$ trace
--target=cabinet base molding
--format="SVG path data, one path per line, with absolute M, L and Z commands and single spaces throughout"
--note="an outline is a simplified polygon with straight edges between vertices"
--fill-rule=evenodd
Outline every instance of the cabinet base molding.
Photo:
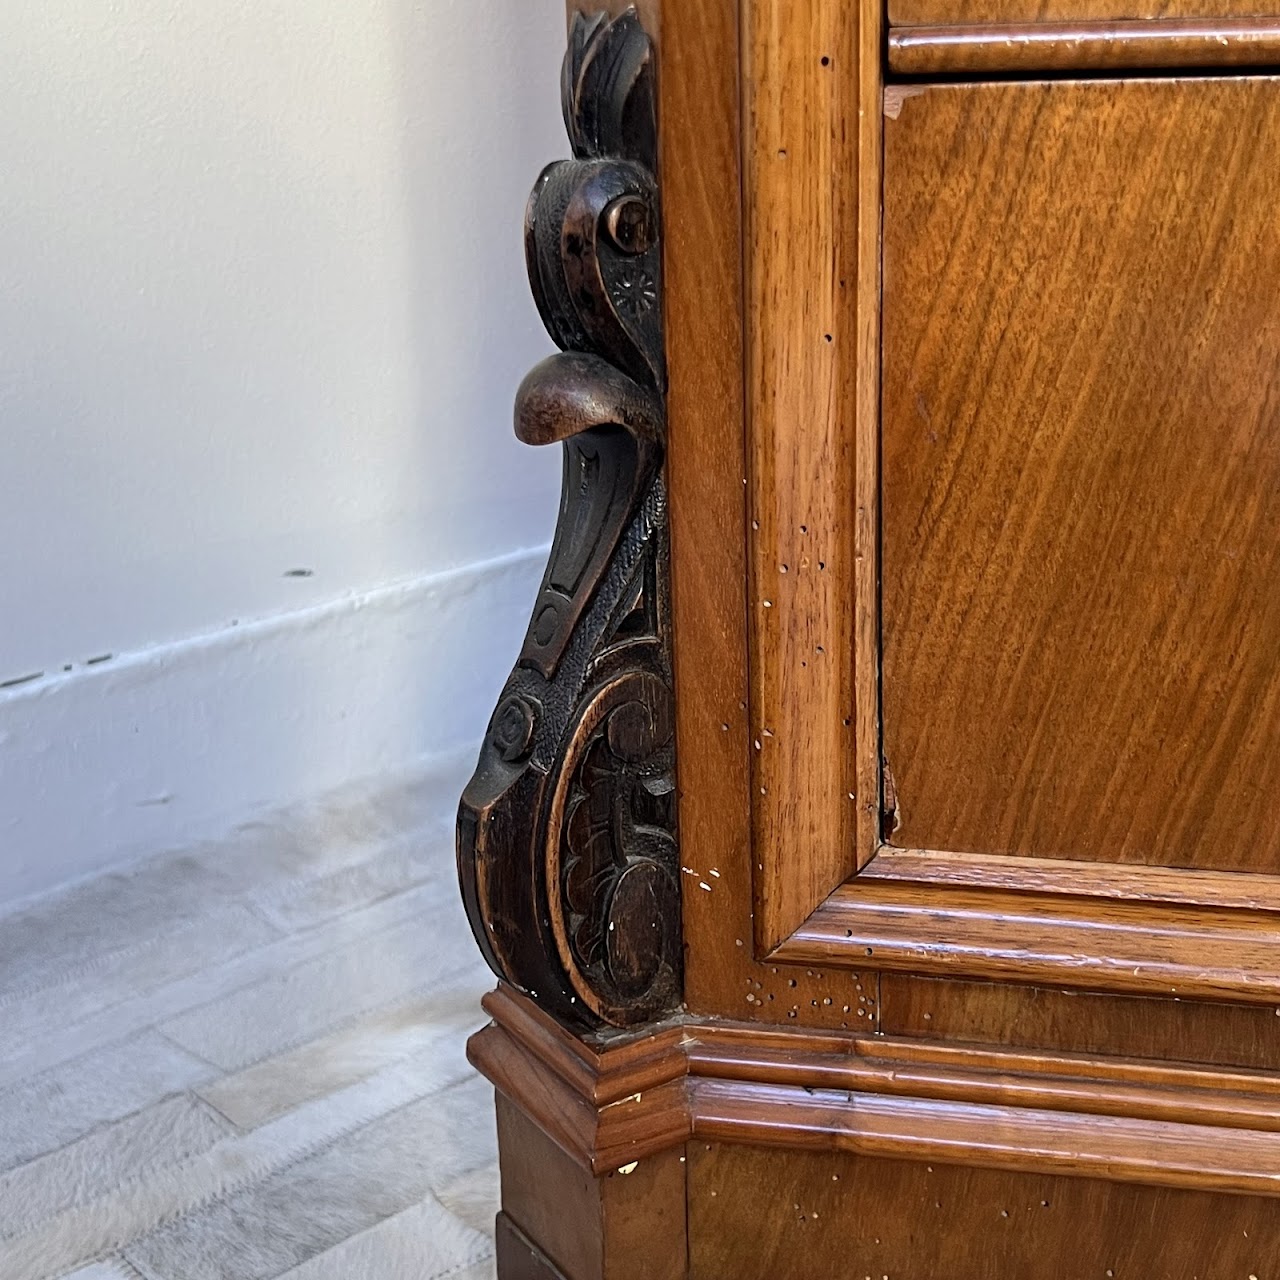
M 822 1151 L 1029 1173 L 1102 1178 L 1151 1186 L 1280 1197 L 1280 1079 L 1266 1073 L 1083 1055 L 994 1049 L 894 1037 L 823 1032 L 682 1018 L 638 1034 L 585 1041 L 572 1036 L 520 995 L 501 987 L 484 1002 L 493 1022 L 471 1039 L 468 1056 L 499 1092 L 578 1165 L 599 1177 L 696 1141 Z

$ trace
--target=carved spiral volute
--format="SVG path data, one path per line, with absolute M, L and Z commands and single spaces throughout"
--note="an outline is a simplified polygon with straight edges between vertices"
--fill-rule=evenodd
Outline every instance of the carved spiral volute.
M 516 432 L 526 443 L 563 445 L 564 479 L 555 540 L 521 655 L 490 722 L 479 764 L 459 808 L 458 859 L 463 896 L 481 949 L 495 971 L 569 1023 L 627 1025 L 653 1019 L 680 1002 L 681 937 L 668 592 L 666 498 L 662 475 L 665 435 L 660 202 L 658 193 L 653 49 L 633 10 L 618 18 L 579 16 L 572 25 L 562 95 L 574 158 L 549 165 L 537 180 L 525 216 L 526 253 L 534 296 L 549 334 L 562 350 L 529 373 L 516 398 Z

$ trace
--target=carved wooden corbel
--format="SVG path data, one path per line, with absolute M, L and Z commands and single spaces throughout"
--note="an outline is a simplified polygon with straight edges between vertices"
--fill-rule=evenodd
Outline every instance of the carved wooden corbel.
M 564 474 L 558 528 L 524 646 L 489 726 L 477 768 L 461 799 L 456 846 L 462 894 L 479 945 L 493 970 L 567 1024 L 635 1026 L 677 1006 L 681 991 L 680 893 L 676 827 L 666 499 L 663 477 L 665 405 L 654 50 L 633 9 L 618 17 L 577 15 L 572 24 L 562 83 L 563 108 L 574 159 L 553 164 L 537 180 L 526 212 L 526 252 L 533 291 L 546 328 L 562 351 L 533 369 L 517 392 L 515 432 L 526 444 L 563 444 Z

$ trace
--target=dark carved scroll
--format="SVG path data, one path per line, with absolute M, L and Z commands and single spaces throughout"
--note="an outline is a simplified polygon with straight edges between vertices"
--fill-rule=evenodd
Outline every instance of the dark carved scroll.
M 563 1020 L 580 1026 L 635 1025 L 673 1008 L 680 1000 L 681 943 L 679 869 L 676 839 L 666 500 L 662 474 L 665 434 L 654 50 L 633 9 L 618 18 L 576 16 L 563 71 L 563 107 L 574 159 L 548 166 L 533 189 L 526 216 L 526 252 L 533 291 L 546 328 L 562 351 L 532 370 L 517 393 L 516 434 L 528 444 L 563 444 L 564 476 L 558 528 L 523 650 L 488 728 L 478 767 L 461 800 L 457 848 L 462 893 L 479 945 L 492 969 Z

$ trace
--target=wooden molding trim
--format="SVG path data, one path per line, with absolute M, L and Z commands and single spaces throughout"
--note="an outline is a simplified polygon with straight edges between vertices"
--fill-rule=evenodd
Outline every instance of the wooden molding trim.
M 485 1001 L 494 1022 L 470 1041 L 470 1059 L 496 1087 L 572 1157 L 599 1175 L 693 1139 L 801 1149 L 823 1149 L 1023 1171 L 1049 1171 L 1154 1185 L 1280 1196 L 1280 1079 L 1265 1073 L 1073 1055 L 984 1049 L 961 1045 L 682 1019 L 634 1037 L 586 1043 L 571 1036 L 517 994 L 502 988 Z
M 1237 905 L 1213 905 L 1028 890 L 1016 884 L 990 885 L 863 876 L 843 885 L 770 958 L 777 963 L 861 967 L 1173 997 L 1269 1004 L 1280 1000 L 1280 913 Z M 1150 888 L 1164 883 L 1158 874 L 1133 873 Z
M 530 198 L 524 226 L 529 273 L 540 315 L 561 351 L 534 369 L 521 385 L 516 404 L 516 432 L 525 443 L 563 445 L 564 481 L 556 538 L 523 649 L 490 723 L 475 774 L 463 794 L 458 821 L 458 868 L 463 897 L 478 945 L 496 974 L 533 995 L 560 1019 L 581 1026 L 646 1023 L 680 1002 L 682 961 L 675 790 L 667 503 L 663 472 L 666 432 L 655 53 L 635 9 L 572 18 L 562 81 L 564 117 L 574 157 L 544 169 Z
M 742 53 L 746 353 L 748 430 L 750 705 L 753 758 L 752 796 L 758 941 L 766 951 L 796 929 L 833 887 L 864 863 L 879 836 L 878 769 L 859 769 L 859 743 L 875 738 L 875 614 L 857 594 L 875 591 L 876 490 L 860 491 L 857 522 L 845 510 L 857 483 L 858 459 L 874 451 L 878 418 L 881 21 L 879 5 L 751 0 L 743 6 Z
M 1176 68 L 1258 67 L 1280 65 L 1280 19 L 1261 17 L 1204 20 L 1172 19 L 1038 23 L 1007 25 L 946 25 L 890 28 L 888 39 L 888 65 L 891 73 L 914 76 L 989 74 L 1068 70 L 1130 70 Z
M 861 874 L 861 879 L 926 885 L 1052 893 L 1080 897 L 1275 912 L 1280 914 L 1280 875 L 1112 863 L 1041 859 L 1016 856 L 897 848 L 885 846 Z

